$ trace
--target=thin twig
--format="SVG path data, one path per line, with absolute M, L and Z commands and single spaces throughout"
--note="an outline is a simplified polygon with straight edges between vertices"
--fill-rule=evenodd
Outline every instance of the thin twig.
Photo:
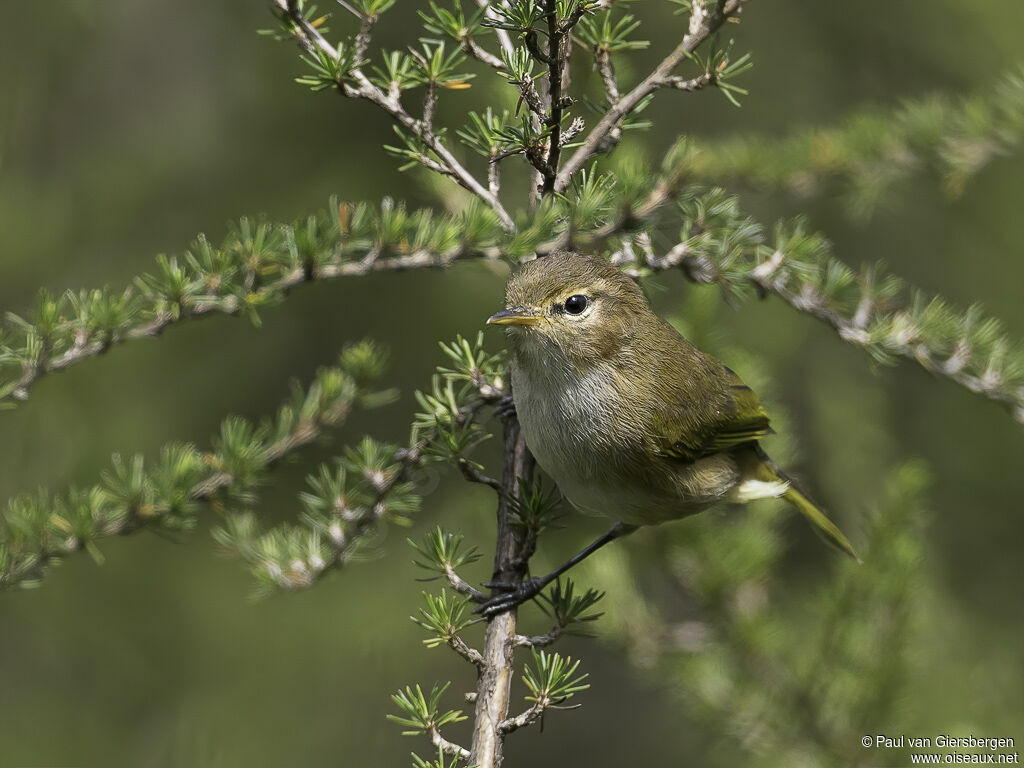
M 483 603 L 488 599 L 486 594 L 476 588 L 461 578 L 455 570 L 450 566 L 445 565 L 443 572 L 450 586 L 455 592 L 464 596 L 470 600 L 477 603 Z
M 453 635 L 448 641 L 448 646 L 451 648 L 464 659 L 479 668 L 483 665 L 484 661 L 482 654 L 477 650 L 469 646 L 462 638 L 457 635 Z
M 509 57 L 513 54 L 515 47 L 510 36 L 506 30 L 495 27 L 494 32 L 499 44 Z M 485 9 L 484 18 L 493 20 L 495 17 L 492 5 L 502 3 L 504 0 L 496 0 L 493 2 L 490 0 L 475 0 L 478 7 Z
M 459 745 L 444 738 L 436 727 L 431 727 L 429 731 L 433 745 L 440 748 L 445 754 L 465 759 L 470 755 L 469 751 Z
M 724 23 L 727 18 L 739 12 L 748 0 L 720 0 L 713 10 L 708 11 L 701 0 L 693 0 L 689 29 L 682 42 L 654 68 L 648 76 L 611 106 L 599 122 L 591 130 L 583 144 L 572 155 L 558 172 L 553 188 L 556 193 L 565 192 L 573 177 L 600 148 L 606 145 L 609 135 L 632 110 L 647 96 L 666 84 L 674 69 Z
M 502 489 L 501 483 L 497 480 L 487 475 L 474 463 L 463 457 L 458 457 L 457 464 L 462 474 L 468 481 L 485 485 L 499 493 Z
M 620 98 L 611 52 L 602 47 L 598 47 L 594 52 L 595 66 L 601 77 L 605 87 L 606 96 L 610 106 L 617 104 Z
M 355 86 L 345 82 L 338 83 L 338 90 L 349 98 L 362 98 L 375 104 L 392 116 L 398 123 L 421 139 L 448 169 L 448 175 L 460 185 L 477 196 L 494 210 L 507 230 L 514 231 L 514 222 L 500 201 L 463 166 L 437 136 L 432 133 L 423 121 L 414 119 L 401 105 L 395 94 L 386 93 L 372 83 L 357 65 L 348 73 L 355 81 Z M 276 6 L 287 13 L 301 33 L 300 43 L 308 48 L 315 46 L 337 62 L 340 53 L 309 23 L 298 9 L 296 0 L 273 0 Z
M 547 633 L 540 635 L 526 636 L 528 635 L 516 635 L 514 642 L 517 647 L 525 647 L 536 648 L 549 646 L 556 642 L 563 634 L 564 630 L 563 626 L 559 624 L 555 624 Z
M 540 719 L 545 711 L 545 707 L 538 702 L 534 704 L 528 709 L 513 718 L 509 718 L 503 721 L 499 724 L 499 728 L 503 734 L 508 734 L 523 727 L 530 725 Z

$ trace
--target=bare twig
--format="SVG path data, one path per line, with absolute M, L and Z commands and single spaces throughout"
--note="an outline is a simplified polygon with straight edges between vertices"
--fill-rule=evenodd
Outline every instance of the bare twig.
M 598 47 L 594 52 L 595 66 L 601 77 L 605 87 L 606 96 L 611 107 L 617 104 L 620 98 L 616 77 L 614 69 L 614 65 L 611 53 L 606 48 Z
M 573 154 L 558 172 L 553 188 L 555 192 L 561 193 L 567 189 L 575 173 L 579 171 L 590 158 L 602 148 L 606 148 L 609 135 L 634 108 L 647 96 L 666 84 L 674 69 L 724 23 L 727 18 L 739 12 L 747 0 L 719 0 L 712 11 L 706 10 L 703 0 L 693 0 L 689 29 L 683 40 L 648 76 L 611 106 L 599 122 L 591 130 L 583 144 Z
M 502 489 L 502 485 L 499 481 L 487 475 L 474 463 L 463 457 L 459 457 L 457 460 L 458 467 L 463 475 L 468 481 L 485 485 L 500 493 Z
M 562 635 L 565 628 L 556 623 L 548 632 L 542 635 L 535 635 L 531 636 L 521 635 L 515 635 L 514 642 L 517 647 L 526 647 L 535 648 L 544 647 L 554 644 Z
M 495 35 L 501 47 L 507 55 L 511 56 L 515 48 L 510 36 L 506 30 L 498 28 L 494 28 Z M 491 6 L 495 4 L 501 4 L 505 0 L 495 0 L 495 3 L 488 0 L 475 0 L 478 7 L 485 9 L 484 18 L 489 19 L 495 19 L 494 12 Z
M 434 746 L 440 748 L 445 754 L 465 759 L 470 755 L 469 751 L 455 743 L 444 738 L 436 727 L 431 727 L 430 732 L 431 740 Z
M 474 602 L 479 603 L 485 602 L 488 599 L 486 594 L 476 588 L 461 578 L 455 570 L 451 566 L 446 566 L 444 570 L 444 574 L 450 586 L 455 592 L 464 596 Z
M 467 37 L 462 44 L 463 50 L 471 57 L 499 71 L 505 71 L 505 65 L 501 58 L 498 57 L 481 47 L 473 40 Z
M 684 78 L 680 76 L 673 76 L 665 79 L 662 86 L 689 92 L 695 92 L 702 89 L 707 86 L 715 84 L 717 79 L 714 73 L 707 72 L 692 78 Z
M 528 709 L 516 716 L 505 720 L 499 724 L 499 728 L 503 734 L 507 734 L 533 723 L 540 719 L 545 711 L 545 707 L 538 702 L 534 704 Z
M 479 668 L 483 665 L 484 660 L 482 654 L 477 650 L 469 646 L 462 638 L 457 635 L 453 635 L 448 641 L 448 645 L 465 660 L 473 664 Z

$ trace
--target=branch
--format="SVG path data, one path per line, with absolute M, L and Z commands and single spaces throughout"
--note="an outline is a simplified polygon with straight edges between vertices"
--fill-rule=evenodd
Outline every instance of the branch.
M 561 147 L 561 122 L 565 105 L 563 101 L 563 69 L 568 67 L 569 48 L 565 43 L 566 32 L 558 22 L 557 13 L 557 0 L 545 0 L 547 12 L 548 34 L 548 49 L 546 58 L 540 60 L 548 65 L 548 91 L 549 113 L 545 121 L 551 130 L 547 158 L 543 168 L 537 168 L 544 174 L 542 194 L 548 195 L 553 192 L 559 164 Z M 584 6 L 581 2 L 575 9 L 581 13 Z M 540 50 L 533 54 L 538 55 Z
M 514 644 L 518 647 L 526 647 L 535 648 L 546 647 L 554 643 L 561 638 L 564 630 L 563 626 L 559 624 L 555 624 L 548 632 L 542 635 L 527 636 L 525 635 L 517 635 L 514 639 Z
M 329 571 L 347 563 L 365 535 L 386 519 L 409 523 L 408 513 L 418 509 L 420 497 L 413 482 L 413 472 L 429 460 L 437 458 L 436 443 L 442 439 L 442 427 L 436 419 L 431 427 L 422 423 L 423 414 L 417 414 L 412 441 L 408 448 L 378 444 L 366 437 L 356 449 L 348 449 L 335 466 L 322 465 L 318 476 L 309 477 L 313 492 L 299 495 L 305 509 L 299 526 L 283 524 L 262 533 L 251 514 L 229 515 L 223 528 L 215 530 L 214 535 L 223 546 L 249 563 L 252 572 L 265 586 L 291 590 L 311 587 Z M 458 371 L 449 374 L 469 381 L 464 404 L 450 415 L 457 424 L 467 424 L 484 405 L 499 401 L 502 396 L 500 381 L 482 371 Z M 477 602 L 485 599 L 482 593 L 462 581 L 455 571 L 458 562 L 434 560 L 424 550 L 416 549 L 434 563 L 456 591 Z M 485 361 L 477 356 L 476 361 L 489 366 L 496 358 Z M 429 396 L 422 396 L 425 405 Z
M 413 494 L 408 483 L 410 474 L 421 462 L 422 454 L 415 447 L 396 453 L 394 463 L 371 480 L 373 492 L 364 503 L 350 506 L 346 499 L 342 508 L 334 511 L 329 522 L 309 523 L 302 527 L 281 526 L 262 532 L 252 514 L 229 515 L 223 528 L 215 529 L 214 536 L 226 550 L 248 562 L 253 573 L 264 585 L 288 591 L 312 587 L 330 571 L 345 566 L 364 538 L 392 513 L 392 506 L 404 510 Z
M 702 0 L 693 0 L 688 34 L 683 40 L 645 79 L 614 103 L 588 135 L 582 146 L 578 148 L 558 172 L 554 187 L 555 193 L 563 193 L 568 187 L 573 177 L 602 146 L 606 146 L 609 135 L 630 112 L 647 96 L 667 83 L 673 70 L 725 22 L 731 16 L 739 12 L 747 0 L 718 0 L 714 10 L 707 11 Z
M 220 248 L 213 247 L 202 235 L 182 257 L 158 257 L 156 273 L 137 279 L 134 286 L 117 294 L 95 290 L 53 297 L 42 293 L 34 318 L 25 319 L 9 313 L 7 327 L 0 327 L 0 403 L 28 400 L 32 386 L 44 375 L 60 371 L 131 339 L 155 338 L 172 325 L 213 315 L 246 315 L 257 321 L 259 308 L 277 303 L 295 287 L 311 282 L 366 275 L 376 272 L 445 267 L 462 258 L 499 258 L 503 251 L 495 245 L 500 229 L 486 211 L 471 212 L 460 219 L 433 220 L 430 211 L 408 214 L 402 206 L 386 205 L 375 215 L 364 205 L 351 206 L 331 200 L 330 208 L 293 225 L 254 224 L 244 217 Z M 425 246 L 411 251 L 407 244 L 422 237 L 424 224 L 431 224 L 434 235 Z M 259 275 L 255 284 L 243 276 Z M 472 239 L 465 236 L 466 229 L 474 232 Z
M 611 52 L 602 47 L 598 47 L 594 53 L 595 65 L 601 77 L 605 87 L 606 96 L 610 105 L 613 106 L 618 103 L 620 97 L 614 68 L 614 64 Z
M 463 457 L 458 457 L 457 464 L 464 477 L 470 482 L 483 484 L 500 493 L 502 489 L 501 483 L 497 480 L 487 475 L 474 463 Z
M 880 266 L 867 268 L 858 276 L 833 255 L 831 244 L 820 234 L 807 232 L 803 221 L 781 222 L 775 227 L 775 243 L 769 246 L 759 224 L 739 214 L 734 198 L 729 198 L 720 190 L 713 190 L 682 203 L 688 237 L 658 258 L 649 248 L 643 258 L 652 271 L 680 267 L 693 282 L 718 284 L 731 297 L 741 296 L 744 284 L 755 287 L 760 295 L 774 294 L 801 312 L 807 313 L 834 328 L 842 339 L 865 349 L 879 362 L 891 363 L 900 358 L 915 360 L 927 370 L 1005 406 L 1018 422 L 1024 423 L 1024 375 L 1020 371 L 1023 354 L 1003 333 L 997 321 L 984 317 L 976 306 L 960 313 L 951 309 L 938 297 L 929 297 L 918 291 L 906 289 L 898 278 L 882 273 Z M 715 215 L 707 205 L 722 205 Z
M 441 736 L 440 732 L 436 727 L 432 727 L 429 731 L 432 743 L 446 754 L 464 759 L 469 758 L 470 752 L 464 748 L 448 740 Z
M 499 726 L 502 734 L 507 734 L 526 726 L 530 725 L 539 720 L 543 715 L 545 708 L 539 702 L 534 704 L 528 709 L 513 718 L 509 718 L 501 722 Z
M 680 176 L 693 160 L 677 149 L 670 152 L 665 174 L 649 183 L 647 195 L 609 196 L 591 222 L 577 221 L 572 201 L 557 200 L 508 242 L 493 214 L 482 207 L 458 217 L 434 216 L 430 211 L 406 212 L 402 206 L 387 205 L 377 214 L 365 206 L 336 205 L 292 227 L 255 225 L 244 219 L 219 250 L 201 238 L 180 264 L 176 257 L 158 259 L 159 273 L 136 280 L 137 288 L 114 294 L 93 290 L 55 298 L 43 295 L 32 322 L 10 314 L 8 325 L 0 328 L 0 402 L 26 399 L 38 378 L 102 353 L 125 340 L 158 336 L 168 326 L 214 314 L 256 316 L 257 309 L 280 301 L 293 287 L 310 282 L 382 271 L 444 267 L 462 259 L 521 259 L 525 253 L 547 253 L 566 247 L 601 253 L 611 242 L 621 261 L 636 258 L 634 244 L 652 270 L 682 268 L 693 281 L 717 284 L 734 293 L 745 285 L 764 293 L 774 293 L 795 308 L 828 322 L 846 340 L 863 347 L 885 363 L 903 357 L 1005 406 L 1024 424 L 1024 379 L 1015 371 L 1022 355 L 993 322 L 975 310 L 954 314 L 937 299 L 906 291 L 869 304 L 863 290 L 852 297 L 824 295 L 820 286 L 838 274 L 847 285 L 858 282 L 821 236 L 802 233 L 812 252 L 793 261 L 792 244 L 778 243 L 769 246 L 760 225 L 740 215 L 733 200 L 720 191 L 681 186 Z M 687 236 L 658 257 L 650 247 L 649 234 L 659 213 L 680 200 Z M 704 229 L 709 204 L 724 206 L 726 220 L 719 228 Z M 255 263 L 262 283 L 246 288 L 239 274 Z M 871 279 L 881 287 L 897 282 L 895 277 L 877 274 Z M 944 326 L 930 318 L 937 313 L 952 317 Z M 408 242 L 428 243 L 410 253 Z
M 38 582 L 48 564 L 84 548 L 100 559 L 96 543 L 102 537 L 131 533 L 144 528 L 182 529 L 192 527 L 197 503 L 250 499 L 263 473 L 289 454 L 319 437 L 326 428 L 338 426 L 367 394 L 346 369 L 342 367 L 322 370 L 307 392 L 300 393 L 282 408 L 276 420 L 257 428 L 241 418 L 229 418 L 223 423 L 216 451 L 203 454 L 190 444 L 169 444 L 147 473 L 140 454 L 126 462 L 115 453 L 112 471 L 104 474 L 104 482 L 85 490 L 73 490 L 61 496 L 17 497 L 10 501 L 0 529 L 0 587 Z
M 455 570 L 449 566 L 444 569 L 444 575 L 453 591 L 468 598 L 473 602 L 480 603 L 484 602 L 488 599 L 486 594 L 476 588 L 461 578 Z
M 387 94 L 371 83 L 362 71 L 357 57 L 355 66 L 348 73 L 355 81 L 355 86 L 341 81 L 337 84 L 339 91 L 350 98 L 363 98 L 377 105 L 390 115 L 400 124 L 421 139 L 427 147 L 437 155 L 448 170 L 446 174 L 493 209 L 507 230 L 514 230 L 514 222 L 499 200 L 462 165 L 425 123 L 410 116 L 401 105 L 395 94 Z M 289 15 L 300 34 L 300 45 L 305 48 L 317 48 L 337 62 L 341 59 L 339 52 L 309 23 L 298 9 L 294 0 L 272 0 L 277 7 Z M 368 45 L 370 21 L 364 19 L 363 30 L 359 36 Z M 361 43 L 357 40 L 357 49 Z
M 847 118 L 841 125 L 829 128 L 802 128 L 776 141 L 762 137 L 735 137 L 701 144 L 685 171 L 692 178 L 707 179 L 719 184 L 728 179 L 770 189 L 782 189 L 804 198 L 820 192 L 828 183 L 838 181 L 852 201 L 855 212 L 866 216 L 894 183 L 929 168 L 939 176 L 948 195 L 960 195 L 968 179 L 998 157 L 1005 156 L 1021 146 L 1024 133 L 1024 67 L 1019 66 L 999 78 L 995 85 L 983 92 L 959 98 L 936 95 L 910 101 L 893 111 L 869 108 Z
M 680 76 L 674 76 L 667 78 L 664 82 L 662 86 L 689 92 L 695 92 L 705 87 L 716 83 L 716 77 L 714 73 L 705 73 L 691 78 L 684 78 Z
M 481 768 L 499 768 L 502 762 L 504 732 L 501 728 L 509 710 L 510 688 L 513 675 L 514 643 L 517 615 L 514 609 L 490 619 L 485 634 L 484 663 L 480 671 L 476 692 L 473 740 L 468 763 Z M 493 579 L 505 583 L 517 583 L 526 576 L 528 559 L 532 552 L 532 544 L 524 530 L 510 523 L 510 499 L 518 497 L 520 483 L 530 481 L 534 463 L 522 437 L 517 420 L 512 416 L 505 421 L 504 459 L 502 478 L 503 493 L 497 507 L 497 535 Z
M 481 653 L 467 644 L 458 635 L 454 635 L 449 639 L 448 644 L 454 651 L 467 661 L 479 668 L 483 666 L 484 660 Z
M 515 48 L 507 31 L 503 29 L 495 27 L 494 29 L 495 35 L 501 47 L 507 55 L 511 56 Z M 491 0 L 475 0 L 478 7 L 485 9 L 484 19 L 494 19 L 495 17 L 491 6 L 494 4 Z M 497 3 L 503 3 L 505 0 L 496 0 Z M 504 68 L 503 63 L 499 60 L 502 69 Z

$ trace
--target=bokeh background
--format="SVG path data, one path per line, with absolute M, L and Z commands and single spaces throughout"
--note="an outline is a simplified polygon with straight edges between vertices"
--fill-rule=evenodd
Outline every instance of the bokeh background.
M 263 1 L 59 0 L 51 3 L 7 3 L 0 31 L 0 310 L 26 311 L 38 290 L 123 285 L 151 267 L 154 254 L 180 252 L 200 230 L 219 240 L 228 220 L 249 213 L 287 221 L 324 205 L 332 192 L 347 200 L 399 199 L 433 205 L 437 192 L 416 175 L 400 174 L 379 147 L 392 138 L 389 121 L 371 106 L 305 90 L 291 82 L 301 71 L 293 49 L 254 34 L 271 18 Z M 384 720 L 390 692 L 409 683 L 453 679 L 459 692 L 473 682 L 452 654 L 424 649 L 410 621 L 421 590 L 402 531 L 391 530 L 366 558 L 307 593 L 250 601 L 251 581 L 239 563 L 219 557 L 205 517 L 194 534 L 177 543 L 146 534 L 104 543 L 102 567 L 83 555 L 50 572 L 40 590 L 0 594 L 0 766 L 164 766 L 407 765 L 409 750 L 429 751 Z M 813 320 L 771 300 L 729 309 L 709 290 L 664 277 L 651 291 L 659 311 L 683 319 L 697 311 L 709 345 L 757 357 L 767 401 L 792 435 L 799 472 L 833 508 L 855 541 L 887 469 L 914 456 L 932 472 L 922 564 L 925 623 L 913 640 L 918 666 L 901 691 L 903 719 L 888 724 L 893 733 L 1011 736 L 1024 743 L 1024 571 L 1024 434 L 1002 409 L 908 363 L 880 370 Z M 41 380 L 26 405 L 0 415 L 0 495 L 93 482 L 113 451 L 154 453 L 168 440 L 208 442 L 225 413 L 271 414 L 293 377 L 306 379 L 347 341 L 370 335 L 392 348 L 390 379 L 403 393 L 396 405 L 355 417 L 335 440 L 335 448 L 368 432 L 383 439 L 404 440 L 416 386 L 425 386 L 438 359 L 437 340 L 475 332 L 501 301 L 505 273 L 468 262 L 446 273 L 395 274 L 310 286 L 264 315 L 261 329 L 231 317 L 192 323 Z M 655 157 L 680 132 L 711 139 L 743 132 L 775 138 L 807 124 L 834 124 L 866 106 L 893 107 L 915 95 L 978 92 L 1020 61 L 1018 1 L 842 4 L 752 1 L 736 34 L 739 48 L 753 52 L 757 66 L 742 79 L 751 92 L 738 111 L 717 94 L 662 94 L 650 111 L 656 130 L 633 140 Z M 810 200 L 748 190 L 743 205 L 763 221 L 804 212 L 850 264 L 884 258 L 896 274 L 963 307 L 979 300 L 1018 338 L 1023 337 L 1024 156 L 1010 155 L 985 166 L 954 199 L 926 172 L 900 183 L 868 220 L 849 215 L 849 200 L 826 191 Z M 690 716 L 685 681 L 639 668 L 614 638 L 570 640 L 567 651 L 583 656 L 594 683 L 578 713 L 560 713 L 508 742 L 508 765 L 720 765 L 729 738 Z M 409 536 L 442 521 L 486 548 L 494 513 L 486 492 L 443 477 Z M 327 445 L 278 471 L 260 509 L 269 521 L 293 519 L 304 473 L 333 450 Z M 797 585 L 822 577 L 835 562 L 800 525 L 788 526 L 784 576 Z M 539 564 L 553 563 L 596 534 L 603 522 L 570 517 L 567 527 L 544 539 Z M 640 534 L 622 544 L 655 592 L 660 588 L 657 536 Z M 667 2 L 643 7 L 653 51 L 664 50 L 682 24 Z M 408 41 L 418 3 L 406 2 L 381 25 L 377 41 L 391 48 Z M 442 101 L 442 117 L 456 118 L 494 88 L 482 73 L 473 90 Z

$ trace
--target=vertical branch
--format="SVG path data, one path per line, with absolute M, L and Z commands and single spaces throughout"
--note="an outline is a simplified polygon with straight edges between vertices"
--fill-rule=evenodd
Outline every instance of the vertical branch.
M 514 652 L 516 645 L 516 610 L 511 610 L 494 617 L 487 626 L 476 695 L 474 731 L 469 763 L 479 768 L 497 768 L 501 766 L 504 735 L 500 725 L 508 716 Z M 523 580 L 535 542 L 525 529 L 514 527 L 509 519 L 510 500 L 518 495 L 521 481 L 530 481 L 535 463 L 526 446 L 515 416 L 509 416 L 504 423 L 504 454 L 501 484 L 502 492 L 497 509 L 497 532 L 493 576 L 495 581 L 515 583 Z
M 547 62 L 549 70 L 549 86 L 548 90 L 549 110 L 547 121 L 551 129 L 547 162 L 543 180 L 543 194 L 550 194 L 553 190 L 558 167 L 561 139 L 563 67 L 568 56 L 568 47 L 562 44 L 563 35 L 557 16 L 557 0 L 546 0 L 548 33 L 548 45 Z M 566 54 L 563 58 L 563 48 Z

